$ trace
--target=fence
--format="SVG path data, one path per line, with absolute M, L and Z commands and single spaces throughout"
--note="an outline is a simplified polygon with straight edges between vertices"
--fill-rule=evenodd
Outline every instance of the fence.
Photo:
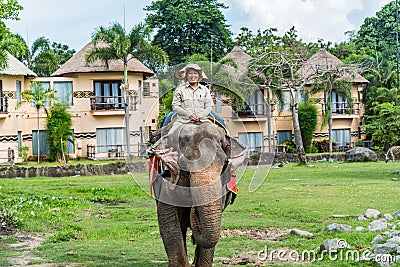
M 123 159 L 127 157 L 127 152 L 126 145 L 117 144 L 113 145 L 92 145 L 88 144 L 87 147 L 87 159 L 97 160 L 118 159 Z M 143 143 L 139 143 L 130 146 L 130 151 L 131 157 L 143 158 L 147 156 L 146 148 L 147 150 L 147 145 Z
M 14 163 L 14 157 L 15 159 L 14 150 L 11 148 L 7 148 L 9 149 L 0 149 L 0 165 L 13 165 Z

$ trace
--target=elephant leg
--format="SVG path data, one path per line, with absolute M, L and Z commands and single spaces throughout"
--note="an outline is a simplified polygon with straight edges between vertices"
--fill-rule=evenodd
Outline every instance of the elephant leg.
M 209 248 L 205 248 L 198 245 L 196 247 L 195 253 L 195 257 L 192 267 L 211 267 L 213 264 L 214 253 L 215 247 Z
M 169 267 L 190 267 L 186 251 L 186 245 L 181 226 L 180 213 L 179 211 L 180 207 L 176 207 L 157 201 L 157 206 L 158 222 L 161 236 L 163 241 L 164 247 L 168 257 Z

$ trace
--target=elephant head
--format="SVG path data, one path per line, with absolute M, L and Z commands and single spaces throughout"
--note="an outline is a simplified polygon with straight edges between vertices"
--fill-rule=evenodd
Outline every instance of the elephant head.
M 172 133 L 164 136 L 154 144 L 152 148 L 157 156 L 171 169 L 172 176 L 158 181 L 160 190 L 156 196 L 157 200 L 173 206 L 190 208 L 190 222 L 195 242 L 202 248 L 213 248 L 219 240 L 221 228 L 221 214 L 224 208 L 224 203 L 226 192 L 226 184 L 231 176 L 230 169 L 243 162 L 246 154 L 246 147 L 240 143 L 237 139 L 227 136 L 223 129 L 211 123 L 204 123 L 198 124 L 190 123 L 183 125 Z

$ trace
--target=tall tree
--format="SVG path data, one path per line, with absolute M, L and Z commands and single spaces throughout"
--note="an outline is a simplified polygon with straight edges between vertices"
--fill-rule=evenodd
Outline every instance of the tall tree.
M 6 52 L 9 45 L 10 44 L 9 39 L 11 34 L 9 30 L 3 20 L 18 20 L 19 11 L 24 8 L 19 4 L 17 0 L 0 0 L 0 70 L 4 69 L 7 65 L 7 56 Z
M 70 58 L 72 57 L 75 52 L 74 48 L 70 50 L 68 45 L 55 42 L 51 42 L 48 38 L 42 37 L 37 38 L 32 44 L 30 48 L 29 45 L 20 34 L 13 35 L 13 39 L 12 43 L 17 44 L 17 45 L 10 44 L 10 53 L 12 54 L 29 68 L 35 72 L 39 76 L 46 77 L 51 75 L 55 71 Z
M 216 0 L 154 0 L 149 6 L 145 7 L 144 11 L 148 11 L 145 21 L 155 33 L 152 43 L 160 47 L 167 52 L 172 65 L 185 62 L 191 54 L 203 54 L 207 56 L 208 60 L 217 61 L 224 56 L 233 45 L 231 38 L 232 34 L 229 29 L 224 16 L 221 10 L 228 7 Z
M 57 103 L 51 107 L 49 111 L 49 114 L 46 119 L 46 123 L 50 154 L 49 152 L 49 157 L 50 161 L 63 161 L 65 164 L 67 160 L 66 156 L 67 144 L 69 142 L 73 143 L 73 139 L 71 131 L 72 125 L 72 116 L 67 110 L 68 106 Z
M 300 163 L 306 164 L 305 150 L 303 144 L 298 116 L 298 108 L 300 93 L 306 84 L 310 81 L 311 77 L 307 76 L 303 77 L 299 76 L 297 72 L 307 59 L 309 54 L 309 50 L 305 44 L 300 40 L 298 40 L 296 32 L 292 27 L 283 37 L 271 36 L 271 32 L 258 33 L 255 38 L 261 41 L 257 49 L 253 50 L 252 59 L 249 65 L 249 75 L 252 76 L 256 83 L 267 88 L 276 96 L 280 104 L 284 103 L 283 95 L 283 90 L 289 91 L 290 95 L 290 103 L 296 148 Z M 269 47 L 266 43 L 271 44 Z
M 86 61 L 91 62 L 100 59 L 108 66 L 109 61 L 118 59 L 122 60 L 124 67 L 124 88 L 128 88 L 128 61 L 134 58 L 134 57 L 140 60 L 147 57 L 158 58 L 158 63 L 163 64 L 168 62 L 168 57 L 164 51 L 150 44 L 147 39 L 149 33 L 146 28 L 141 24 L 135 25 L 127 35 L 124 27 L 120 23 L 115 23 L 108 27 L 104 27 L 102 26 L 95 30 L 92 36 L 92 39 L 94 46 L 86 55 Z M 130 156 L 130 148 L 129 119 L 129 115 L 127 99 L 127 92 L 124 92 L 125 104 L 125 112 L 126 134 L 128 160 Z
M 49 88 L 45 88 L 43 85 L 38 82 L 30 82 L 30 90 L 26 91 L 21 94 L 22 100 L 17 104 L 17 108 L 18 107 L 25 103 L 30 104 L 36 108 L 37 116 L 37 138 L 38 164 L 40 161 L 40 130 L 39 126 L 40 118 L 40 109 L 44 109 L 47 115 L 48 113 L 47 106 L 50 106 L 55 100 L 54 95 L 54 91 Z

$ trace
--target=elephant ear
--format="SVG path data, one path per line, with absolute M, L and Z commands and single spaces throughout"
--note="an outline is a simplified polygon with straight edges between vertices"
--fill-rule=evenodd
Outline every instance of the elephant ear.
M 243 163 L 246 158 L 247 154 L 247 147 L 237 139 L 233 137 L 226 135 L 227 145 L 225 149 L 225 153 L 227 154 L 228 158 L 228 163 L 235 169 L 240 165 Z
M 168 138 L 169 137 L 165 136 L 161 138 L 155 143 L 155 144 L 151 146 L 151 148 L 154 152 L 155 155 L 166 164 L 169 169 L 170 169 L 172 177 L 170 182 L 173 184 L 176 184 L 178 180 L 180 172 L 180 169 L 178 165 L 178 152 L 168 145 Z

